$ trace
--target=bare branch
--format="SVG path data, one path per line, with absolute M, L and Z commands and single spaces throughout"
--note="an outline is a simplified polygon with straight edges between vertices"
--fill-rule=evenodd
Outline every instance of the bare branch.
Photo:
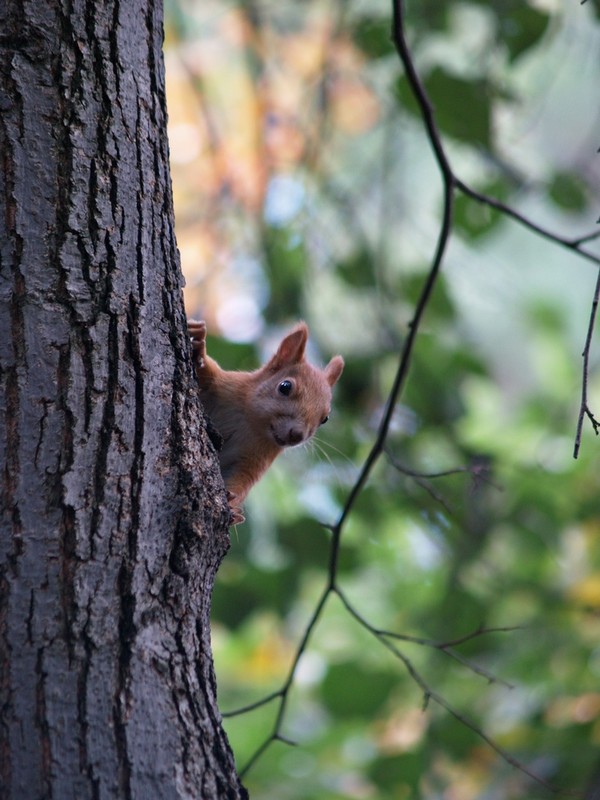
M 283 689 L 280 689 L 266 696 L 255 702 L 227 712 L 222 712 L 222 718 L 229 718 L 250 712 L 270 703 L 274 700 L 281 697 L 283 693 Z
M 432 472 L 422 472 L 406 466 L 399 461 L 389 448 L 385 447 L 384 450 L 392 466 L 399 472 L 409 477 L 421 480 L 429 480 L 442 478 L 460 474 L 469 474 L 472 476 L 474 485 L 476 486 L 483 482 L 489 484 L 500 491 L 503 489 L 489 478 L 491 471 L 488 458 L 480 457 L 473 458 L 469 464 L 444 470 Z
M 600 256 L 582 247 L 582 244 L 595 238 L 593 234 L 581 238 L 571 239 L 561 236 L 534 222 L 510 206 L 498 200 L 472 188 L 455 176 L 454 180 L 456 188 L 468 196 L 501 212 L 540 236 L 575 252 L 579 255 L 595 264 L 600 265 Z
M 443 708 L 462 724 L 471 730 L 493 750 L 507 763 L 550 791 L 557 792 L 555 788 L 544 779 L 532 771 L 523 763 L 517 759 L 484 732 L 480 726 L 467 716 L 453 707 L 449 702 L 426 682 L 407 657 L 396 647 L 392 643 L 380 640 L 404 665 L 408 673 L 424 692 L 427 703 L 431 700 Z
M 434 640 L 391 632 L 372 625 L 352 606 L 343 592 L 338 588 L 336 592 L 348 612 L 367 630 L 381 641 L 385 639 L 394 639 L 439 650 L 460 663 L 475 673 L 486 678 L 491 683 L 498 683 L 510 688 L 514 688 L 511 684 L 495 676 L 477 664 L 455 652 L 450 644 L 437 642 Z M 477 631 L 454 641 L 461 643 L 487 633 L 499 631 L 516 630 L 516 628 L 490 629 L 481 628 Z
M 597 436 L 600 430 L 600 423 L 594 416 L 588 404 L 587 395 L 588 390 L 589 362 L 590 352 L 600 293 L 600 271 L 599 271 L 595 287 L 585 344 L 582 355 L 583 359 L 583 367 L 581 400 L 576 432 L 573 458 L 577 459 L 579 453 L 581 441 L 583 422 L 586 415 L 589 419 Z
M 349 602 L 338 585 L 339 556 L 343 529 L 378 460 L 386 450 L 386 443 L 394 411 L 403 393 L 409 372 L 416 339 L 442 267 L 452 230 L 455 193 L 459 191 L 476 201 L 493 208 L 540 236 L 600 266 L 600 257 L 583 246 L 589 242 L 596 240 L 600 232 L 572 239 L 560 236 L 534 222 L 510 206 L 472 188 L 456 177 L 448 159 L 435 118 L 435 112 L 415 67 L 410 49 L 405 36 L 403 0 L 393 0 L 392 38 L 412 92 L 420 111 L 428 140 L 441 175 L 443 199 L 443 211 L 435 249 L 402 347 L 399 353 L 395 377 L 375 439 L 351 489 L 336 523 L 332 525 L 324 525 L 332 534 L 330 547 L 327 582 L 310 618 L 294 656 L 287 676 L 281 688 L 262 699 L 224 715 L 229 716 L 250 712 L 271 702 L 279 703 L 272 732 L 256 750 L 240 772 L 243 777 L 273 742 L 280 741 L 291 744 L 281 733 L 289 696 L 299 662 L 325 609 L 328 598 L 333 593 L 337 594 L 348 613 L 402 663 L 410 676 L 423 692 L 424 710 L 431 700 L 444 709 L 483 740 L 510 765 L 553 792 L 550 785 L 501 747 L 474 722 L 455 708 L 428 684 L 409 659 L 391 640 L 397 640 L 438 649 L 467 668 L 493 682 L 506 683 L 455 651 L 456 647 L 479 636 L 515 630 L 519 627 L 481 628 L 464 636 L 444 642 L 395 633 L 372 626 Z M 474 480 L 489 480 L 487 465 L 476 464 L 433 473 L 421 473 L 402 467 L 388 451 L 388 457 L 395 468 L 418 481 L 436 500 L 444 501 L 426 484 L 427 480 L 463 473 L 470 473 Z M 584 374 L 581 408 L 577 432 L 575 458 L 579 448 L 583 419 L 587 414 L 597 434 L 600 426 L 587 405 L 587 389 L 590 347 L 600 291 L 600 277 L 599 273 L 584 352 Z
M 413 681 L 422 689 L 424 697 L 423 710 L 425 711 L 430 701 L 434 701 L 438 705 L 443 708 L 462 724 L 471 730 L 499 755 L 507 763 L 550 791 L 557 792 L 556 788 L 531 770 L 502 747 L 492 738 L 485 733 L 482 728 L 469 717 L 456 709 L 447 701 L 445 697 L 432 688 L 414 666 L 411 660 L 391 642 L 379 633 L 377 629 L 372 626 L 355 610 L 342 593 L 338 591 L 337 593 L 346 608 L 359 624 L 375 637 L 403 664 Z
M 586 235 L 576 238 L 571 241 L 575 245 L 579 245 L 585 243 L 589 241 L 593 241 L 600 238 L 600 230 L 596 230 Z
M 390 462 L 395 469 L 402 474 L 413 479 L 415 483 L 423 489 L 437 502 L 444 508 L 449 515 L 454 515 L 452 510 L 445 498 L 430 485 L 430 480 L 453 476 L 460 474 L 470 474 L 472 477 L 473 489 L 476 489 L 481 482 L 485 482 L 502 492 L 502 488 L 493 483 L 489 477 L 490 470 L 487 460 L 475 459 L 468 465 L 435 472 L 427 473 L 414 470 L 400 463 L 387 447 L 384 447 L 385 452 Z
M 331 586 L 328 585 L 323 592 L 306 627 L 295 654 L 286 679 L 279 690 L 254 703 L 232 712 L 226 716 L 231 716 L 253 710 L 279 698 L 279 706 L 272 732 L 259 746 L 244 766 L 239 772 L 240 777 L 243 777 L 273 741 L 280 741 L 291 744 L 290 740 L 286 739 L 281 732 L 289 695 L 300 659 L 307 647 L 313 632 L 323 612 L 327 600 L 332 590 Z
M 407 642 L 443 650 L 454 647 L 484 635 L 496 633 L 511 632 L 518 630 L 522 630 L 524 626 L 511 626 L 486 628 L 482 626 L 470 633 L 452 640 L 440 642 L 432 639 L 404 634 L 399 634 L 385 629 L 373 628 L 378 634 Z
M 387 401 L 386 408 L 375 441 L 351 490 L 338 521 L 333 530 L 330 565 L 330 584 L 335 582 L 340 539 L 343 526 L 382 452 L 386 441 L 394 410 L 406 383 L 415 342 L 424 315 L 440 271 L 451 233 L 454 201 L 454 179 L 434 119 L 432 106 L 414 66 L 404 31 L 403 8 L 402 0 L 393 0 L 393 12 L 392 35 L 398 53 L 406 72 L 407 78 L 421 111 L 429 141 L 442 174 L 444 202 L 442 222 L 431 266 L 416 304 L 413 317 L 408 327 L 408 333 L 400 354 L 396 375 Z

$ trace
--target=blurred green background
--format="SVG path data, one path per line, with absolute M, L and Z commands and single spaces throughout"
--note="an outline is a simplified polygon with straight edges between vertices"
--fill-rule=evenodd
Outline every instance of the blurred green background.
M 581 361 L 597 270 L 592 262 L 458 192 L 451 241 L 416 343 L 409 380 L 395 411 L 385 451 L 343 527 L 337 583 L 353 606 L 373 627 L 425 641 L 393 641 L 422 683 L 330 594 L 294 675 L 279 733 L 297 746 L 274 740 L 243 777 L 252 797 L 263 800 L 409 799 L 496 800 L 547 798 L 549 791 L 506 762 L 461 716 L 548 785 L 589 798 L 600 796 L 600 443 L 586 421 L 580 457 L 572 459 L 581 388 Z M 391 0 L 234 2 L 167 0 L 167 80 L 174 193 L 189 315 L 208 320 L 211 352 L 225 368 L 253 368 L 266 358 L 290 323 L 304 317 L 311 327 L 311 359 L 321 364 L 338 351 L 347 359 L 330 420 L 311 445 L 282 455 L 246 502 L 247 522 L 232 532 L 232 546 L 216 578 L 213 636 L 220 706 L 224 713 L 257 701 L 282 688 L 328 577 L 331 531 L 375 438 L 410 321 L 432 260 L 441 225 L 442 181 L 417 107 L 390 38 Z M 571 240 L 595 234 L 600 210 L 600 7 L 597 1 L 407 2 L 404 20 L 413 60 L 433 104 L 444 147 L 457 177 L 556 234 Z M 280 702 L 274 701 L 225 721 L 240 770 L 272 733 Z M 594 345 L 590 364 L 589 404 L 600 416 L 600 370 Z M 452 649 L 431 646 L 466 638 Z M 506 629 L 468 637 L 482 627 Z M 596 238 L 584 246 L 600 255 Z

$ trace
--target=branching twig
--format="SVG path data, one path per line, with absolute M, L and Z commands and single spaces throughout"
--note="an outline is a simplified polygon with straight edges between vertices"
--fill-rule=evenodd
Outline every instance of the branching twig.
M 586 259 L 600 266 L 600 257 L 582 246 L 600 234 L 592 234 L 574 239 L 562 237 L 530 220 L 511 207 L 470 187 L 456 177 L 446 154 L 436 122 L 433 108 L 414 65 L 411 52 L 405 37 L 403 0 L 392 0 L 393 14 L 392 37 L 411 89 L 419 107 L 430 146 L 442 177 L 443 189 L 443 213 L 435 251 L 399 356 L 396 374 L 375 440 L 351 489 L 336 524 L 329 526 L 332 534 L 327 582 L 310 618 L 295 654 L 286 679 L 281 688 L 261 700 L 223 715 L 231 716 L 253 710 L 272 702 L 279 702 L 272 732 L 256 750 L 239 774 L 243 776 L 274 741 L 289 742 L 281 733 L 289 696 L 299 662 L 323 613 L 329 596 L 333 593 L 337 594 L 349 614 L 397 658 L 423 692 L 425 707 L 431 699 L 484 741 L 510 765 L 553 792 L 553 787 L 505 750 L 469 718 L 456 709 L 427 683 L 408 658 L 391 640 L 400 640 L 438 649 L 488 680 L 504 682 L 457 653 L 454 648 L 479 636 L 493 633 L 510 631 L 516 628 L 480 628 L 466 635 L 447 642 L 442 642 L 390 632 L 373 626 L 354 609 L 338 586 L 338 568 L 341 538 L 345 524 L 375 465 L 384 452 L 392 417 L 407 380 L 416 338 L 439 275 L 451 235 L 455 192 L 460 191 L 474 200 L 494 208 L 540 236 L 569 249 Z M 584 379 L 581 411 L 577 437 L 578 449 L 583 417 L 587 414 L 598 434 L 600 426 L 587 406 L 588 359 L 600 288 L 599 274 L 584 353 Z M 481 466 L 465 467 L 428 474 L 417 473 L 401 466 L 390 456 L 395 467 L 418 480 L 437 478 L 463 472 L 470 472 L 475 479 L 485 479 L 485 471 Z
M 425 709 L 431 699 L 443 708 L 462 724 L 471 730 L 484 741 L 509 764 L 550 791 L 556 792 L 555 788 L 500 746 L 495 740 L 490 737 L 472 720 L 467 716 L 453 707 L 445 698 L 429 685 L 415 667 L 410 659 L 392 643 L 383 636 L 364 619 L 348 601 L 343 594 L 338 591 L 338 595 L 346 608 L 359 624 L 373 635 L 398 659 L 402 662 L 412 679 L 423 691 Z
M 580 256 L 600 266 L 600 256 L 582 247 L 581 245 L 596 238 L 597 234 L 590 234 L 586 236 L 572 239 L 561 236 L 534 222 L 510 206 L 490 196 L 480 192 L 472 188 L 455 176 L 455 186 L 466 195 L 479 202 L 494 208 L 540 236 L 575 252 Z
M 600 231 L 596 231 L 581 237 L 571 238 L 560 236 L 534 222 L 506 204 L 494 198 L 475 190 L 454 176 L 455 187 L 468 196 L 501 212 L 542 237 L 573 251 L 582 257 L 600 266 L 600 256 L 583 247 L 583 245 L 600 237 Z M 578 457 L 581 441 L 582 429 L 584 418 L 588 417 L 596 434 L 600 434 L 600 421 L 596 419 L 587 402 L 587 388 L 589 369 L 589 357 L 600 289 L 600 273 L 599 273 L 594 294 L 590 319 L 583 355 L 584 360 L 582 386 L 582 397 L 577 425 L 574 449 L 574 459 Z
M 289 696 L 297 667 L 301 657 L 305 651 L 312 634 L 321 616 L 331 590 L 328 585 L 323 592 L 315 608 L 299 644 L 286 679 L 283 685 L 279 690 L 260 700 L 255 703 L 228 713 L 227 716 L 231 716 L 260 707 L 279 698 L 279 705 L 272 732 L 257 749 L 243 768 L 239 770 L 239 776 L 243 777 L 271 743 L 278 740 L 284 742 L 288 741 L 281 735 L 281 730 Z
M 486 462 L 476 461 L 469 465 L 429 473 L 421 472 L 411 469 L 400 463 L 386 446 L 385 452 L 392 466 L 400 473 L 410 478 L 444 508 L 449 515 L 453 514 L 452 510 L 445 498 L 430 485 L 430 480 L 453 476 L 466 473 L 472 475 L 474 490 L 483 480 L 501 492 L 501 487 L 495 485 L 488 476 L 490 470 Z
M 412 90 L 421 110 L 428 137 L 443 178 L 444 201 L 442 222 L 431 266 L 416 304 L 414 315 L 408 327 L 408 333 L 401 351 L 397 371 L 375 441 L 351 490 L 338 521 L 333 530 L 330 566 L 330 583 L 335 580 L 340 537 L 344 524 L 383 450 L 395 408 L 407 379 L 415 342 L 425 310 L 428 304 L 438 277 L 451 233 L 454 202 L 454 178 L 434 119 L 432 107 L 423 85 L 415 69 L 405 35 L 404 29 L 402 0 L 393 0 L 392 36 Z
M 583 422 L 586 414 L 590 421 L 597 436 L 600 431 L 600 423 L 593 414 L 588 404 L 587 396 L 589 369 L 589 359 L 594 328 L 600 293 L 600 271 L 599 271 L 596 283 L 584 349 L 582 354 L 583 360 L 582 390 L 580 408 L 577 425 L 573 458 L 577 459 L 579 453 L 581 440 Z
M 434 121 L 432 108 L 422 84 L 415 70 L 404 34 L 402 1 L 397 0 L 394 4 L 393 37 L 413 91 L 422 110 L 429 139 L 443 177 L 444 189 L 444 206 L 443 219 L 431 267 L 420 295 L 399 360 L 395 380 L 375 442 L 346 501 L 337 523 L 331 527 L 332 537 L 330 549 L 329 580 L 317 604 L 298 647 L 286 680 L 280 690 L 245 709 L 256 708 L 278 698 L 280 702 L 272 733 L 259 747 L 240 771 L 240 776 L 244 775 L 273 741 L 281 738 L 280 731 L 284 716 L 289 693 L 298 663 L 319 620 L 329 595 L 336 590 L 336 583 L 341 536 L 344 525 L 376 462 L 382 454 L 395 407 L 406 380 L 416 337 L 440 270 L 451 232 L 452 222 L 454 179 Z M 242 709 L 229 713 L 241 713 Z
M 586 235 L 576 238 L 572 240 L 574 245 L 578 245 L 592 241 L 600 238 L 600 230 L 596 230 Z
M 281 688 L 276 691 L 262 698 L 257 701 L 227 712 L 222 712 L 222 717 L 225 718 L 236 716 L 250 712 L 270 703 L 277 698 L 281 698 L 284 692 L 284 688 Z
M 432 648 L 440 651 L 462 664 L 475 673 L 485 678 L 491 683 L 499 683 L 510 689 L 514 688 L 511 684 L 499 678 L 455 651 L 454 646 L 471 640 L 485 634 L 518 630 L 520 626 L 492 628 L 481 627 L 474 632 L 456 639 L 452 642 L 440 642 L 430 639 L 392 632 L 372 625 L 352 606 L 345 595 L 340 589 L 336 587 L 336 592 L 346 609 L 363 627 L 380 640 L 387 638 Z
M 381 629 L 368 625 L 374 634 L 381 637 L 386 637 L 432 648 L 443 652 L 475 673 L 484 677 L 491 683 L 499 683 L 509 688 L 514 688 L 512 684 L 492 674 L 487 670 L 456 652 L 454 643 L 449 642 L 445 643 L 425 638 L 401 634 Z M 485 628 L 481 627 L 474 632 L 454 640 L 457 645 L 488 633 L 507 632 L 521 629 L 521 625 L 496 628 Z

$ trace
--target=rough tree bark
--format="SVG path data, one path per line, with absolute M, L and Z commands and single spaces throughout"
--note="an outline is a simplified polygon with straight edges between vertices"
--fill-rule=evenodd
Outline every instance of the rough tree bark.
M 204 433 L 186 338 L 179 263 L 174 236 L 166 134 L 161 0 L 44 0 L 5 0 L 0 6 L 0 443 L 2 523 L 0 542 L 0 797 L 4 800 L 114 798 L 237 798 L 247 796 L 237 777 L 216 704 L 208 619 L 213 577 L 228 545 L 226 503 L 214 455 Z

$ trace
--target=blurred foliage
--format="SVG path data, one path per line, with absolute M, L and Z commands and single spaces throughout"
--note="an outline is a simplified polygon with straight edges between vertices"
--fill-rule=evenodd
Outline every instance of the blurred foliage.
M 337 582 L 349 602 L 370 625 L 414 639 L 389 640 L 408 662 L 396 657 L 331 594 L 295 673 L 280 734 L 299 746 L 273 741 L 244 778 L 251 795 L 262 800 L 450 798 L 506 800 L 548 798 L 549 791 L 510 765 L 459 717 L 465 718 L 538 777 L 560 790 L 597 793 L 600 734 L 600 535 L 599 443 L 586 426 L 581 456 L 573 461 L 573 438 L 581 387 L 581 357 L 596 272 L 590 263 L 471 198 L 457 194 L 450 249 L 417 339 L 408 385 L 395 411 L 386 450 L 343 528 Z M 336 351 L 348 362 L 336 393 L 334 414 L 313 445 L 282 457 L 247 499 L 247 523 L 232 532 L 232 547 L 220 570 L 214 595 L 213 638 L 221 708 L 227 712 L 281 690 L 327 580 L 332 536 L 321 523 L 335 522 L 377 433 L 404 339 L 441 230 L 441 178 L 390 36 L 391 2 L 201 2 L 167 1 L 167 66 L 173 179 L 188 312 L 209 322 L 211 352 L 226 368 L 252 368 L 269 354 L 285 325 L 301 316 L 311 324 L 312 359 L 323 362 Z M 597 112 L 599 5 L 552 2 L 409 0 L 405 14 L 413 56 L 455 173 L 474 189 L 496 198 L 560 236 L 575 239 L 592 233 L 600 210 Z M 275 701 L 225 721 L 240 768 L 272 732 L 279 703 Z M 589 390 L 593 410 L 600 414 L 600 372 L 593 356 Z M 407 663 L 457 715 L 435 702 L 409 674 Z M 467 637 L 450 649 L 435 646 Z M 469 637 L 482 627 L 502 629 Z

